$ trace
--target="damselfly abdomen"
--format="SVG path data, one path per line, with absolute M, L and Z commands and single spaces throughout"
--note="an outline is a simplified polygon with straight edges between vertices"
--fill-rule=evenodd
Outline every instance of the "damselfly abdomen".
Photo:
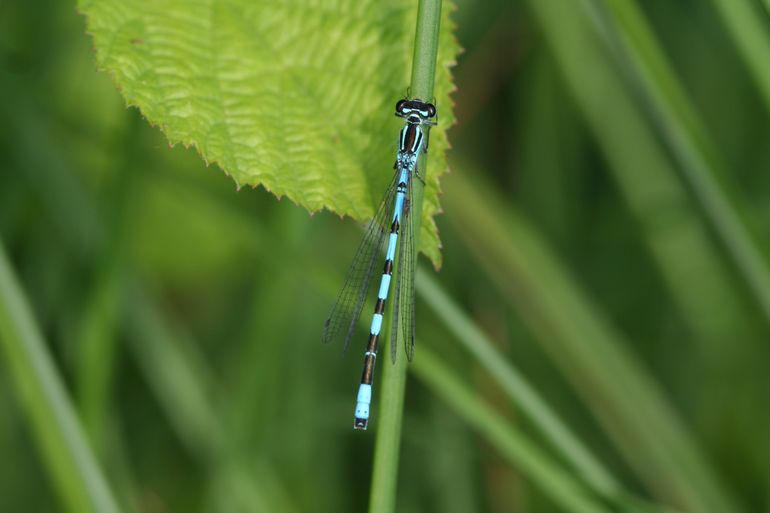
M 348 347 L 365 302 L 372 279 L 376 272 L 376 262 L 382 255 L 385 239 L 385 261 L 371 324 L 360 385 L 358 391 L 354 425 L 355 429 L 366 429 L 369 418 L 373 377 L 384 313 L 396 262 L 397 266 L 393 315 L 390 335 L 391 359 L 395 362 L 397 351 L 397 333 L 400 325 L 407 358 L 411 360 L 414 348 L 415 321 L 414 298 L 414 267 L 416 255 L 411 211 L 413 180 L 418 174 L 417 165 L 420 154 L 427 150 L 427 135 L 423 126 L 436 124 L 432 119 L 437 114 L 434 105 L 415 99 L 405 99 L 397 102 L 395 114 L 406 121 L 399 135 L 394 177 L 374 217 L 370 222 L 353 260 L 344 286 L 325 324 L 322 341 L 328 343 L 344 337 L 344 351 Z

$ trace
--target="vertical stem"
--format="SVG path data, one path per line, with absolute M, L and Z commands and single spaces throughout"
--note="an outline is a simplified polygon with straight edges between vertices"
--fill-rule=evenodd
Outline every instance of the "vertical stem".
M 395 511 L 399 455 L 407 363 L 402 355 L 393 366 L 384 361 L 383 367 L 382 392 L 380 398 L 369 510 L 370 513 L 391 513 Z M 433 93 L 441 10 L 441 0 L 419 0 L 410 91 L 413 98 L 431 101 Z M 413 216 L 413 234 L 415 247 L 419 249 L 419 239 L 421 224 L 423 192 L 422 181 L 412 179 L 411 184 L 413 191 L 409 215 Z M 392 326 L 393 303 L 388 303 L 384 326 Z M 425 155 L 420 155 L 418 163 L 423 179 L 427 177 L 426 160 Z M 399 330 L 397 344 L 403 345 L 402 335 Z M 430 133 L 425 126 L 426 139 Z M 415 269 L 404 269 L 409 274 Z M 410 275 L 399 279 L 411 279 Z
M 433 94 L 441 11 L 441 0 L 419 0 L 412 70 L 412 76 L 410 88 L 413 98 L 418 98 L 427 101 L 431 101 Z

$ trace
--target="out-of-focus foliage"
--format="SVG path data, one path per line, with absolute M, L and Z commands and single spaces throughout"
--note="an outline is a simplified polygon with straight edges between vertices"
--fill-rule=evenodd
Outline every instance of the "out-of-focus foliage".
M 532 0 L 528 2 L 461 2 L 453 17 L 464 52 L 456 69 L 458 125 L 450 131 L 452 172 L 442 179 L 444 267 L 437 275 L 426 266 L 418 281 L 418 344 L 407 390 L 397 511 L 454 512 L 659 511 L 668 506 L 684 513 L 748 513 L 770 509 L 770 366 L 769 325 L 761 293 L 735 247 L 750 247 L 752 264 L 767 272 L 763 248 L 770 232 L 770 122 L 757 47 L 770 31 L 770 19 L 759 3 L 745 0 L 623 2 L 619 0 Z M 45 368 L 20 379 L 9 357 L 15 318 L 4 309 L 0 329 L 0 511 L 65 511 L 81 477 L 57 480 L 48 444 L 64 432 L 56 422 L 40 422 L 48 397 L 26 393 L 25 382 L 54 387 L 76 407 L 78 429 L 123 513 L 363 511 L 367 506 L 377 409 L 369 433 L 352 432 L 350 422 L 366 330 L 346 358 L 319 343 L 321 328 L 360 235 L 354 223 L 325 212 L 310 217 L 302 208 L 259 189 L 236 190 L 230 178 L 203 165 L 195 151 L 174 146 L 121 98 L 108 75 L 97 73 L 91 41 L 73 3 L 45 1 L 0 3 L 0 240 L 26 298 L 10 297 L 2 280 L 0 305 L 27 300 L 61 384 L 47 381 Z M 360 177 L 363 189 L 386 181 L 397 123 L 379 151 L 383 162 Z M 718 203 L 706 201 L 685 155 L 708 155 L 705 166 Z M 714 205 L 737 214 L 739 232 L 725 231 Z M 400 69 L 391 93 L 399 95 L 409 68 Z M 393 101 L 383 99 L 382 131 Z M 744 13 L 756 14 L 739 34 Z
M 87 30 L 92 34 L 100 68 L 109 71 L 129 105 L 137 106 L 150 123 L 159 126 L 171 142 L 194 146 L 208 162 L 217 164 L 240 185 L 262 186 L 280 197 L 285 196 L 312 212 L 325 208 L 361 220 L 371 218 L 389 180 L 387 163 L 394 159 L 394 140 L 400 123 L 391 114 L 396 100 L 404 96 L 409 83 L 417 3 L 412 1 L 262 2 L 231 0 L 223 2 L 84 0 L 77 5 L 87 16 Z M 435 99 L 441 107 L 441 124 L 432 132 L 421 248 L 438 266 L 440 261 L 438 232 L 433 218 L 440 209 L 438 201 L 439 178 L 446 171 L 447 129 L 455 121 L 449 95 L 454 86 L 449 71 L 459 51 L 449 16 L 451 4 L 447 1 L 440 38 Z

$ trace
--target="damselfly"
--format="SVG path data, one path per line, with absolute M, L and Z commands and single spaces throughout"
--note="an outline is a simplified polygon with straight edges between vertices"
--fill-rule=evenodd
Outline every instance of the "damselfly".
M 325 324 L 322 341 L 328 343 L 344 337 L 344 350 L 347 350 L 366 299 L 377 261 L 381 257 L 386 238 L 385 262 L 373 314 L 355 412 L 354 429 L 367 429 L 371 400 L 373 375 L 386 302 L 388 298 L 397 248 L 398 254 L 395 293 L 390 339 L 391 359 L 395 363 L 397 352 L 397 334 L 400 326 L 407 358 L 411 361 L 414 349 L 415 321 L 414 296 L 414 266 L 417 254 L 414 242 L 413 217 L 410 212 L 412 201 L 412 181 L 414 177 L 421 179 L 416 165 L 421 152 L 427 151 L 427 137 L 422 125 L 436 125 L 432 119 L 436 114 L 435 105 L 416 99 L 404 99 L 397 102 L 395 114 L 406 121 L 399 135 L 394 177 L 374 217 L 370 222 L 349 269 L 347 279 Z M 399 232 L 402 239 L 399 245 Z

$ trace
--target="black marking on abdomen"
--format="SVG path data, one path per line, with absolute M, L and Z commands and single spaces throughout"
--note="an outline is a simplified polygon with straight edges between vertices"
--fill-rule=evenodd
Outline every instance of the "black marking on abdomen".
M 363 371 L 361 379 L 361 384 L 371 385 L 373 381 L 373 375 L 375 359 L 374 355 L 369 355 L 369 354 L 365 356 L 365 362 Z
M 367 351 L 369 352 L 376 353 L 377 349 L 378 341 L 378 336 L 380 335 L 372 334 L 370 332 L 370 337 L 367 344 Z
M 373 381 L 373 373 L 376 360 L 377 347 L 378 343 L 378 335 L 371 334 L 367 345 L 367 351 L 365 355 L 364 369 L 362 374 L 361 383 L 371 385 Z

